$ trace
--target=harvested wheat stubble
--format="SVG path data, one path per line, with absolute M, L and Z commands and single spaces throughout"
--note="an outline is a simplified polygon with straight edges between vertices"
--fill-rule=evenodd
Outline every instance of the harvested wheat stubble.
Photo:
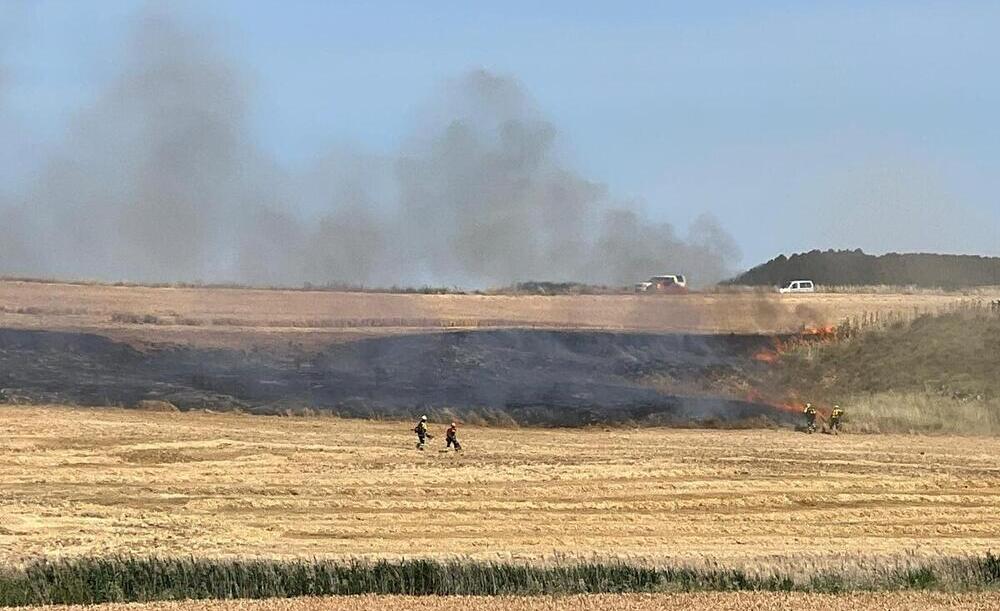
M 996 593 L 959 594 L 902 592 L 898 593 L 868 593 L 833 595 L 819 594 L 738 592 L 732 593 L 657 594 L 596 595 L 554 597 L 431 597 L 375 596 L 308 598 L 255 601 L 189 601 L 142 604 L 25 608 L 70 611 L 354 611 L 380 609 L 392 609 L 396 611 L 428 611 L 461 609 L 465 611 L 597 611 L 607 609 L 627 611 L 729 611 L 760 610 L 833 611 L 861 609 L 880 611 L 915 609 L 926 611 L 962 610 L 983 611 L 1000 609 L 1000 596 Z
M 843 294 L 781 295 L 765 293 L 709 293 L 674 296 L 613 295 L 514 296 L 508 295 L 424 295 L 246 289 L 124 287 L 12 281 L 0 281 L 0 327 L 89 331 L 137 341 L 160 341 L 239 347 L 251 344 L 293 342 L 320 343 L 372 334 L 381 335 L 422 329 L 503 326 L 718 333 L 775 332 L 794 331 L 805 325 L 830 324 L 872 313 L 935 311 L 968 298 L 958 294 Z M 983 300 L 996 296 L 976 295 Z
M 0 406 L 0 563 L 16 563 L 41 556 L 58 557 L 123 553 L 168 555 L 350 558 L 416 556 L 538 562 L 557 554 L 572 559 L 613 558 L 652 563 L 697 562 L 707 558 L 786 571 L 802 566 L 813 572 L 825 566 L 862 564 L 867 557 L 906 554 L 924 557 L 985 553 L 999 542 L 1000 440 L 955 437 L 807 435 L 786 431 L 624 430 L 557 430 L 460 427 L 464 453 L 441 453 L 443 434 L 424 452 L 415 451 L 412 424 L 312 418 L 251 417 L 245 415 Z

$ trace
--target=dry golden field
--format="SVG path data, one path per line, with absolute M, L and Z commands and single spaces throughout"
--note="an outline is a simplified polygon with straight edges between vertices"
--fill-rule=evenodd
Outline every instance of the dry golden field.
M 212 345 L 239 345 L 250 339 L 261 341 L 325 342 L 376 333 L 488 326 L 526 326 L 696 332 L 778 332 L 798 330 L 804 325 L 831 324 L 867 313 L 934 311 L 968 298 L 958 294 L 827 293 L 783 296 L 769 293 L 710 293 L 681 296 L 623 295 L 567 296 L 455 295 L 418 295 L 249 289 L 124 287 L 12 281 L 0 281 L 0 327 L 96 331 L 114 336 L 141 340 L 178 341 Z M 995 297 L 977 293 L 976 299 Z
M 37 557 L 119 553 L 289 557 L 410 556 L 520 560 L 617 556 L 639 562 L 775 563 L 779 568 L 806 570 L 830 561 L 846 566 L 873 556 L 983 553 L 1000 548 L 1000 439 L 955 437 L 808 435 L 788 431 L 626 430 L 462 429 L 463 454 L 443 453 L 442 425 L 434 423 L 431 449 L 418 453 L 406 423 L 194 413 L 157 413 L 111 409 L 0 406 L 0 565 Z
M 48 611 L 348 611 L 387 609 L 398 611 L 449 611 L 457 609 L 472 611 L 598 611 L 606 609 L 629 611 L 743 611 L 747 610 L 842 611 L 861 609 L 875 611 L 894 611 L 907 609 L 925 611 L 963 610 L 968 611 L 983 611 L 1000 609 L 1000 595 L 993 593 L 955 594 L 915 592 L 871 593 L 833 595 L 821 594 L 739 592 L 733 593 L 590 595 L 553 597 L 437 597 L 369 596 L 252 601 L 199 601 L 59 607 L 39 607 Z

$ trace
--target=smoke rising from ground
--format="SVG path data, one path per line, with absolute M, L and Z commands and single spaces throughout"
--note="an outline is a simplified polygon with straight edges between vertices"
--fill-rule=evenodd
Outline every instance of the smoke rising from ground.
M 247 116 L 251 98 L 246 75 L 201 38 L 164 16 L 147 14 L 137 20 L 121 75 L 92 107 L 80 111 L 57 154 L 48 159 L 30 186 L 0 200 L 0 218 L 7 230 L 0 252 L 0 274 L 140 281 L 231 281 L 283 285 L 314 283 L 492 286 L 533 279 L 625 284 L 662 272 L 684 272 L 699 284 L 722 279 L 740 257 L 734 242 L 710 216 L 701 216 L 684 236 L 668 224 L 652 222 L 635 205 L 615 199 L 606 186 L 577 174 L 560 159 L 558 131 L 537 109 L 516 80 L 479 69 L 448 82 L 401 151 L 387 159 L 357 151 L 334 151 L 308 168 L 282 169 L 256 145 Z

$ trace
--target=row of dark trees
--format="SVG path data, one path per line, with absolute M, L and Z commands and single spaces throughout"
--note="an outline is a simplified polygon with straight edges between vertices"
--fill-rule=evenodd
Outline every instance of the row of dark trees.
M 933 288 L 953 288 L 1000 285 L 1000 257 L 986 257 L 970 255 L 951 255 L 916 253 L 905 254 L 893 253 L 877 256 L 859 250 L 816 250 L 787 257 L 783 254 L 730 280 L 730 284 L 758 286 L 763 285 L 779 285 L 791 280 L 807 279 L 823 285 L 848 285 L 859 286 L 882 285 L 897 285 Z

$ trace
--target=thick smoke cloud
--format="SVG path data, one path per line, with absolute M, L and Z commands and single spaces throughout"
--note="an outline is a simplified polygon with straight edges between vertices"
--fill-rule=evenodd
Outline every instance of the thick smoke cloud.
M 558 131 L 539 112 L 515 79 L 474 70 L 448 83 L 400 152 L 388 159 L 353 151 L 334 151 L 308 168 L 284 169 L 268 159 L 254 142 L 247 117 L 250 100 L 245 74 L 215 51 L 211 44 L 165 17 L 146 15 L 137 22 L 122 74 L 93 106 L 80 112 L 58 154 L 49 159 L 31 188 L 0 205 L 8 238 L 0 249 L 0 274 L 144 281 L 233 281 L 281 285 L 313 283 L 492 286 L 533 279 L 625 284 L 658 272 L 679 270 L 704 284 L 724 277 L 739 257 L 734 242 L 711 217 L 701 217 L 684 237 L 668 224 L 650 222 L 631 204 L 614 199 L 606 186 L 580 176 L 560 160 Z
M 17 124 L 8 107 L 8 94 L 11 78 L 10 69 L 6 62 L 6 54 L 13 42 L 13 30 L 23 19 L 24 4 L 12 2 L 4 11 L 0 11 L 0 135 L 0 186 L 0 228 L 6 229 L 0 237 L 0 274 L 6 269 L 37 270 L 37 266 L 31 259 L 31 249 L 28 245 L 29 236 L 25 231 L 30 227 L 29 220 L 14 204 L 10 182 L 12 173 L 6 170 L 14 165 L 15 157 L 18 153 L 16 143 Z

